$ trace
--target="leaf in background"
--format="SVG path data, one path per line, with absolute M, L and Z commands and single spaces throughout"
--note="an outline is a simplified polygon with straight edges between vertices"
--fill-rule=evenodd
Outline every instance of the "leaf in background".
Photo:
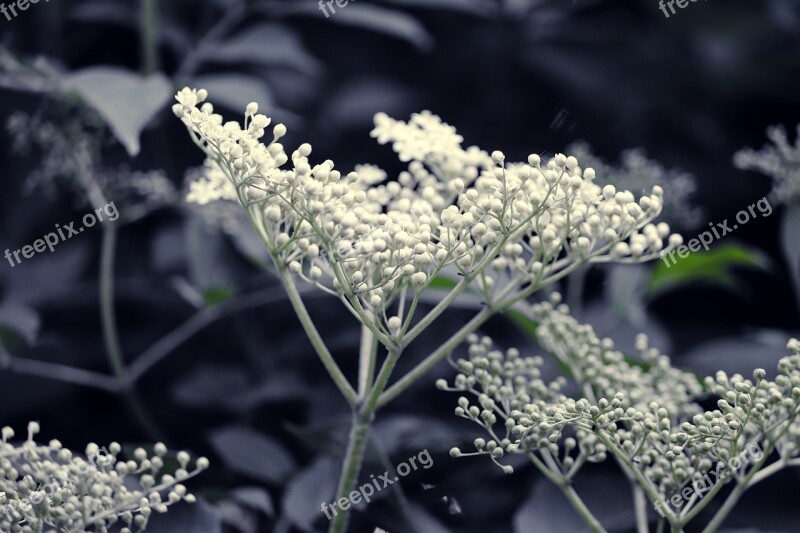
M 405 116 L 416 107 L 411 89 L 401 86 L 395 81 L 374 77 L 362 77 L 343 84 L 336 92 L 328 98 L 323 113 L 325 120 L 332 122 L 337 128 L 365 128 L 372 125 L 374 115 L 378 112 L 384 112 L 392 116 Z
M 264 481 L 272 483 L 279 483 L 287 477 L 295 468 L 294 461 L 291 456 L 280 443 L 269 437 L 249 428 L 233 426 L 214 431 L 209 438 L 213 448 L 231 470 Z
M 230 248 L 224 234 L 209 226 L 196 214 L 184 220 L 184 245 L 189 259 L 188 268 L 191 283 L 203 296 L 207 290 L 212 288 L 229 287 L 235 292 L 237 285 L 237 272 L 235 263 L 231 259 Z
M 257 518 L 251 510 L 244 508 L 237 503 L 230 500 L 224 500 L 216 503 L 216 508 L 219 515 L 224 524 L 233 528 L 241 533 L 252 533 L 256 531 L 257 523 Z
M 114 135 L 126 149 L 130 156 L 136 156 L 140 150 L 140 134 L 158 112 L 166 105 L 172 95 L 172 87 L 169 81 L 164 75 L 159 73 L 146 77 L 130 71 L 114 67 L 104 67 L 100 66 L 74 72 L 64 77 L 63 82 L 65 89 L 77 92 L 88 105 L 95 109 L 109 126 Z
M 457 11 L 480 16 L 487 17 L 497 13 L 497 8 L 495 4 L 486 0 L 382 0 L 386 3 L 406 7 L 426 9 L 439 9 L 449 11 Z
M 178 404 L 191 407 L 207 407 L 221 404 L 228 398 L 240 393 L 248 387 L 249 383 L 248 377 L 242 370 L 232 367 L 209 366 L 196 367 L 187 375 L 183 376 L 173 388 L 173 398 Z
M 727 286 L 734 282 L 730 272 L 733 267 L 766 268 L 766 260 L 758 253 L 738 245 L 731 244 L 706 251 L 691 252 L 686 258 L 681 258 L 675 253 L 676 262 L 668 267 L 663 260 L 659 260 L 655 271 L 650 281 L 649 289 L 651 294 L 688 283 L 699 281 Z
M 369 4 L 349 4 L 347 8 L 338 10 L 329 20 L 341 24 L 366 29 L 405 40 L 415 46 L 422 51 L 426 51 L 432 48 L 434 44 L 433 38 L 417 19 L 405 13 Z
M 6 337 L 18 336 L 22 339 L 29 345 L 34 343 L 38 335 L 41 324 L 41 320 L 39 314 L 32 308 L 25 305 L 13 303 L 4 303 L 0 308 L 0 342 L 7 346 Z
M 576 478 L 573 486 L 588 508 L 608 531 L 626 531 L 635 527 L 634 516 L 630 494 L 630 486 L 620 473 L 612 474 L 608 471 L 584 467 Z M 516 513 L 513 520 L 513 532 L 518 533 L 568 531 L 578 533 L 592 533 L 586 523 L 568 502 L 565 496 L 554 484 L 539 477 L 529 498 Z M 596 489 L 603 486 L 603 490 Z
M 39 304 L 46 301 L 52 301 L 74 287 L 89 261 L 89 249 L 90 243 L 86 239 L 80 240 L 76 242 L 64 243 L 54 251 L 53 255 L 44 256 L 40 254 L 13 268 L 5 268 L 0 275 L 6 284 L 7 290 L 5 296 L 6 302 L 13 302 L 31 304 Z
M 203 298 L 205 305 L 212 306 L 223 302 L 235 296 L 235 291 L 234 291 L 228 287 L 210 287 L 205 290 L 203 294 Z
M 456 287 L 458 282 L 448 277 L 440 275 L 431 280 L 429 287 L 432 289 L 452 289 Z
M 724 338 L 701 344 L 681 356 L 679 366 L 703 376 L 714 376 L 717 370 L 724 370 L 730 374 L 739 373 L 748 378 L 752 375 L 753 370 L 757 368 L 764 368 L 768 375 L 774 376 L 777 369 L 778 360 L 787 355 L 786 345 L 790 337 L 789 333 L 783 333 L 766 335 L 762 334 L 751 335 L 746 338 Z
M 282 503 L 284 516 L 296 527 L 305 532 L 314 532 L 313 524 L 324 515 L 321 510 L 321 504 L 331 501 L 335 494 L 338 475 L 337 465 L 329 458 L 322 457 L 316 459 L 310 466 L 304 469 L 292 478 L 283 497 Z
M 217 510 L 199 496 L 196 504 L 178 504 L 171 506 L 168 513 L 153 513 L 148 523 L 147 533 L 222 533 L 222 522 Z
M 643 298 L 647 281 L 647 269 L 642 265 L 609 265 L 609 272 L 605 289 L 605 299 L 611 308 L 605 310 L 619 317 L 625 317 L 633 324 L 642 324 L 646 319 L 645 306 Z
M 409 517 L 414 527 L 414 531 L 429 533 L 448 533 L 451 531 L 443 525 L 437 520 L 421 506 L 415 503 L 411 502 L 409 504 Z
M 378 420 L 374 430 L 384 445 L 385 449 L 388 454 L 411 451 L 416 453 L 426 449 L 430 451 L 447 451 L 456 443 L 472 434 L 465 432 L 460 433 L 451 426 L 431 417 L 424 417 L 411 414 L 407 415 L 398 414 L 385 417 Z
M 275 512 L 273 501 L 269 493 L 265 490 L 259 487 L 242 487 L 235 489 L 232 493 L 233 499 L 243 505 L 258 511 L 269 517 L 274 516 Z
M 794 285 L 797 305 L 800 306 L 800 204 L 786 205 L 781 227 L 781 242 L 783 253 L 786 259 L 792 279 Z
M 197 76 L 192 80 L 191 85 L 200 88 L 204 88 L 208 91 L 210 96 L 209 100 L 216 104 L 220 104 L 237 113 L 243 113 L 247 105 L 251 102 L 257 102 L 263 111 L 271 111 L 274 107 L 273 97 L 270 90 L 262 80 L 253 76 L 242 74 L 211 74 L 213 75 Z
M 293 373 L 280 371 L 276 371 L 268 376 L 266 380 L 251 387 L 241 387 L 232 394 L 220 399 L 222 404 L 233 411 L 242 412 L 255 409 L 264 404 L 272 402 L 281 402 L 307 399 L 305 392 L 306 384 Z
M 434 41 L 432 37 L 417 19 L 401 11 L 370 4 L 359 4 L 351 2 L 344 8 L 335 7 L 335 13 L 327 18 L 329 22 L 361 28 L 405 40 L 415 46 L 422 51 L 426 51 L 433 47 Z M 263 4 L 262 11 L 272 16 L 289 15 L 305 15 L 317 18 L 321 16 L 317 3 L 286 2 L 280 3 L 271 2 Z
M 235 35 L 217 47 L 209 54 L 208 59 L 219 62 L 243 62 L 271 66 L 284 66 L 291 67 L 308 74 L 315 75 L 320 72 L 321 66 L 318 60 L 308 53 L 297 34 L 291 29 L 282 25 L 274 23 L 261 23 L 245 30 Z

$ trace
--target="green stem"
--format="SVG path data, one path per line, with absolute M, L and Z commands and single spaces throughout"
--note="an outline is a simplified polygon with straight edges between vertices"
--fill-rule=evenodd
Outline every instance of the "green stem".
M 358 397 L 362 399 L 365 398 L 367 393 L 373 385 L 374 376 L 376 364 L 378 341 L 367 326 L 362 325 L 361 332 L 361 338 L 359 368 Z
M 582 519 L 586 522 L 590 529 L 596 533 L 605 533 L 606 531 L 598 520 L 594 516 L 576 492 L 571 485 L 567 484 L 561 487 L 561 488 L 575 510 L 581 515 Z
M 113 372 L 124 383 L 125 367 L 116 322 L 114 299 L 114 271 L 117 236 L 116 225 L 106 223 L 103 227 L 103 236 L 101 248 L 100 283 L 100 304 L 105 347 Z
M 345 398 L 351 406 L 355 406 L 358 400 L 357 394 L 340 369 L 315 326 L 306 308 L 290 274 L 282 264 L 276 260 L 275 265 L 278 270 L 290 301 L 298 318 L 308 337 L 331 377 Z
M 466 324 L 449 338 L 448 340 L 382 394 L 378 402 L 378 407 L 382 407 L 395 398 L 418 379 L 424 375 L 449 353 L 465 340 L 468 335 L 472 333 L 490 318 L 494 313 L 487 308 L 485 308 L 478 313 Z
M 584 503 L 566 478 L 559 473 L 550 468 L 536 456 L 535 452 L 528 452 L 528 456 L 536 468 L 552 482 L 561 489 L 574 509 L 578 512 L 590 528 L 596 533 L 605 533 L 605 529 Z
M 334 504 L 343 498 L 347 499 L 350 493 L 354 490 L 361 467 L 369 438 L 372 422 L 378 407 L 378 399 L 385 388 L 389 378 L 400 356 L 400 352 L 392 350 L 384 362 L 372 388 L 362 404 L 353 414 L 353 425 L 350 432 L 347 450 L 341 473 Z M 344 510 L 339 507 L 338 512 L 330 524 L 329 533 L 343 533 L 346 529 L 349 516 L 349 510 Z
M 118 381 L 122 386 L 123 393 L 130 409 L 144 430 L 150 435 L 158 440 L 164 440 L 162 433 L 147 413 L 134 391 L 129 385 L 124 359 L 118 332 L 115 310 L 114 285 L 114 275 L 117 233 L 117 226 L 112 223 L 106 223 L 102 226 L 103 232 L 99 280 L 100 290 L 100 304 L 101 318 L 105 348 L 113 371 Z
M 633 496 L 637 528 L 637 533 L 649 533 L 649 525 L 647 515 L 647 500 L 645 495 L 643 489 L 632 480 L 631 483 L 633 490 Z
M 346 511 L 336 503 L 342 499 L 349 500 L 349 495 L 355 488 L 362 464 L 369 438 L 373 413 L 366 415 L 359 413 L 353 413 L 353 424 L 350 432 L 348 445 L 341 472 L 335 499 L 333 505 L 336 513 L 332 520 L 328 529 L 329 533 L 342 533 L 346 531 L 349 518 L 349 507 Z
M 159 70 L 158 47 L 158 28 L 156 0 L 140 0 L 140 41 L 142 64 L 142 70 L 144 75 L 149 75 Z

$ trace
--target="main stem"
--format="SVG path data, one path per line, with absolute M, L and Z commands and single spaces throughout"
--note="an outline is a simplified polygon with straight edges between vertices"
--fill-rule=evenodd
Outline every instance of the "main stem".
M 333 504 L 336 513 L 330 524 L 329 533 L 345 533 L 349 518 L 349 504 L 347 511 L 336 503 L 342 499 L 349 500 L 349 494 L 355 489 L 370 435 L 372 420 L 374 416 L 374 412 L 368 414 L 364 413 L 354 412 L 347 450 L 345 456 L 335 498 Z
M 354 409 L 353 422 L 334 504 L 343 498 L 347 500 L 351 492 L 355 489 L 366 449 L 369 440 L 372 423 L 379 408 L 379 398 L 385 389 L 392 372 L 402 352 L 393 350 L 389 352 L 379 372 L 374 384 L 360 404 Z M 349 517 L 349 510 L 343 510 L 340 506 L 329 527 L 329 533 L 345 533 Z

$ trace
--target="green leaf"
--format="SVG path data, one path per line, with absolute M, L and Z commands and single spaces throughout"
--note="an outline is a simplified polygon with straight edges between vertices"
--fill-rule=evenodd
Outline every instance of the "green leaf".
M 172 88 L 168 79 L 160 72 L 145 78 L 134 72 L 114 67 L 101 67 L 89 68 L 72 73 L 64 78 L 64 88 L 69 91 L 74 91 L 91 107 L 96 110 L 110 128 L 114 135 L 132 157 L 138 155 L 140 148 L 140 134 L 160 109 L 167 104 L 172 94 Z
M 228 287 L 223 287 L 212 287 L 205 290 L 203 294 L 203 300 L 207 306 L 212 306 L 227 300 L 234 296 L 235 294 L 234 290 Z
M 32 345 L 37 339 L 41 324 L 41 320 L 39 315 L 36 310 L 26 305 L 15 303 L 5 303 L 0 308 L 0 344 L 10 348 L 21 344 Z
M 731 270 L 735 267 L 765 268 L 765 260 L 755 252 L 738 245 L 727 245 L 708 251 L 702 251 L 694 252 L 684 258 L 674 255 L 675 263 L 668 266 L 663 260 L 659 262 L 649 284 L 649 290 L 651 294 L 680 285 L 698 281 L 728 286 L 734 282 Z
M 434 289 L 445 289 L 449 290 L 455 288 L 458 283 L 457 281 L 442 275 L 440 275 L 430 280 L 429 288 Z

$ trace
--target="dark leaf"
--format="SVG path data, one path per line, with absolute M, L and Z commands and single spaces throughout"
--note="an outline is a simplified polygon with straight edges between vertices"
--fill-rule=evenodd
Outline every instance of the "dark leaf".
M 228 467 L 234 471 L 260 480 L 272 483 L 279 483 L 289 475 L 295 467 L 293 459 L 283 446 L 273 439 L 247 427 L 238 427 L 234 426 L 221 429 L 212 433 L 209 438 L 212 446 Z
M 220 62 L 246 62 L 263 65 L 274 66 L 288 66 L 309 74 L 317 74 L 321 69 L 319 61 L 307 52 L 300 39 L 293 30 L 280 24 L 270 23 L 262 23 L 249 28 L 234 36 L 214 49 L 208 59 Z
M 272 499 L 269 493 L 265 490 L 259 487 L 241 487 L 234 490 L 232 493 L 233 498 L 241 504 L 258 511 L 269 517 L 274 516 L 275 511 Z
M 314 532 L 314 522 L 325 516 L 321 510 L 322 503 L 329 503 L 335 495 L 338 473 L 337 465 L 331 460 L 327 458 L 318 458 L 315 462 L 295 475 L 289 483 L 282 502 L 284 516 L 296 527 L 305 532 Z

